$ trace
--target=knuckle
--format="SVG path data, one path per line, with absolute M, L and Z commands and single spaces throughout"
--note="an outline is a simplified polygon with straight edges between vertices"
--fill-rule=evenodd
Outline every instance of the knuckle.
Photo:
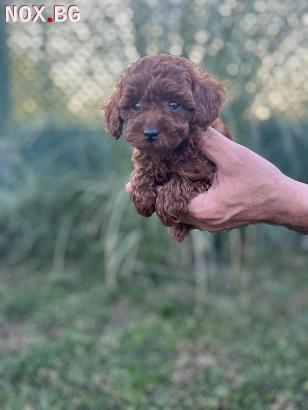
M 245 147 L 241 146 L 237 146 L 237 149 L 233 151 L 230 155 L 230 159 L 232 162 L 234 166 L 242 166 L 242 164 L 246 163 L 248 158 L 248 149 Z

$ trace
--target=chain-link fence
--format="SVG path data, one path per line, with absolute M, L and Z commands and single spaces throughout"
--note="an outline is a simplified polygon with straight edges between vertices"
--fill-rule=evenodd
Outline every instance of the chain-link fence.
M 124 217 L 125 211 L 121 206 L 122 197 L 114 198 L 114 181 L 121 180 L 117 189 L 121 190 L 130 169 L 128 149 L 123 143 L 115 144 L 103 135 L 100 107 L 120 73 L 130 62 L 142 55 L 163 52 L 184 55 L 204 67 L 216 77 L 226 81 L 228 101 L 222 114 L 238 140 L 255 149 L 278 165 L 291 176 L 308 181 L 307 165 L 308 151 L 306 130 L 308 71 L 307 48 L 308 15 L 305 0 L 266 1 L 254 0 L 244 2 L 236 0 L 170 0 L 162 2 L 158 0 L 78 0 L 81 21 L 60 23 L 5 23 L 1 19 L 0 30 L 0 82 L 1 172 L 3 181 L 1 215 L 1 238 L 3 253 L 28 258 L 32 255 L 52 255 L 57 260 L 65 258 L 66 252 L 75 257 L 85 248 L 91 260 L 91 252 L 110 256 L 119 243 L 123 243 L 123 254 L 108 261 L 107 268 L 114 273 L 123 262 L 128 262 L 128 254 L 124 249 L 126 240 L 129 245 L 130 264 L 147 259 L 157 267 L 166 256 L 166 243 L 170 247 L 169 260 L 175 264 L 175 255 L 191 255 L 191 260 L 204 251 L 209 241 L 222 251 L 221 239 L 205 239 L 203 250 L 195 248 L 195 254 L 189 251 L 190 244 L 186 245 L 187 253 L 177 252 L 166 237 L 156 250 L 145 248 L 140 238 L 151 237 L 159 238 L 163 231 L 156 222 L 142 221 L 137 216 Z M 293 234 L 267 229 L 266 235 L 271 244 L 281 249 L 285 244 L 298 243 Z M 54 2 L 47 2 L 46 17 L 51 13 Z M 230 238 L 236 244 L 239 239 L 235 234 Z M 68 6 L 73 2 L 61 1 Z M 15 1 L 19 6 L 25 2 Z M 74 230 L 79 226 L 78 235 Z

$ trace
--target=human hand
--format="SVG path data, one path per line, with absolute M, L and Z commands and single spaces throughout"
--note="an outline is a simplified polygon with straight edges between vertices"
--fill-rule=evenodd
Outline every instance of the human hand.
M 245 147 L 226 138 L 216 130 L 209 127 L 200 141 L 200 148 L 205 155 L 216 164 L 217 168 L 212 185 L 208 191 L 201 194 L 192 199 L 188 206 L 189 214 L 182 217 L 181 221 L 207 231 L 212 232 L 234 228 L 256 222 L 270 222 L 275 223 L 274 219 L 276 213 L 277 201 L 281 202 L 280 195 L 287 178 L 278 168 L 268 161 Z

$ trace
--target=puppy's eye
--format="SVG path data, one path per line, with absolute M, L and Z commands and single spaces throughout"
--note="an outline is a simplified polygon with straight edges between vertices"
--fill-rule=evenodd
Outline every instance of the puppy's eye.
M 132 110 L 137 111 L 141 110 L 140 109 L 140 103 L 138 102 L 134 102 L 131 106 Z
M 178 109 L 181 105 L 181 103 L 177 101 L 170 101 L 169 103 L 169 107 L 173 110 L 174 110 Z

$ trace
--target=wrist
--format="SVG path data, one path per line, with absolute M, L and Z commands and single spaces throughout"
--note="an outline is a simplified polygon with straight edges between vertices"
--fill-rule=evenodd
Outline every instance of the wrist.
M 282 174 L 281 180 L 275 185 L 273 206 L 269 213 L 268 219 L 266 222 L 280 225 L 284 225 L 297 230 L 307 231 L 308 215 L 308 185 L 302 183 L 294 180 Z

